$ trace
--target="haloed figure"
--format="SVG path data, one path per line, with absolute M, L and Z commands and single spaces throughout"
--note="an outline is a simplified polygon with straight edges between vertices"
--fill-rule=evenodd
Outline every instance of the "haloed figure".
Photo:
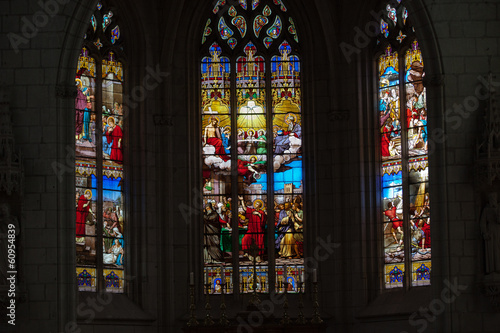
M 78 199 L 76 213 L 76 238 L 78 243 L 84 242 L 85 230 L 85 226 L 89 214 L 95 215 L 92 211 L 91 206 L 92 190 L 87 189 L 84 194 L 79 197 Z
M 109 117 L 107 121 L 107 126 L 108 124 L 106 135 L 107 143 L 111 145 L 111 150 L 110 159 L 115 162 L 119 164 L 123 164 L 122 143 L 123 133 L 121 128 L 117 125 L 114 117 Z
M 203 138 L 203 144 L 213 146 L 215 149 L 215 154 L 219 155 L 220 158 L 224 161 L 230 160 L 230 158 L 227 154 L 223 143 L 223 139 L 219 125 L 219 119 L 214 116 L 210 118 L 210 122 L 205 128 Z
M 245 212 L 245 214 L 249 221 L 248 224 L 248 229 L 245 235 L 242 240 L 242 249 L 247 257 L 252 261 L 253 257 L 250 252 L 252 247 L 252 243 L 256 245 L 258 249 L 258 253 L 255 259 L 258 263 L 262 261 L 261 257 L 264 253 L 264 238 L 266 215 L 263 209 L 264 205 L 262 200 L 258 199 L 253 202 L 253 208 L 246 206 L 244 202 L 243 197 L 239 197 L 240 202 L 240 206 Z

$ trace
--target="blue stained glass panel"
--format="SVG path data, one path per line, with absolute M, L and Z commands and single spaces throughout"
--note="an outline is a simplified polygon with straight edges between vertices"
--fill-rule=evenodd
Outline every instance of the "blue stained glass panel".
M 403 190 L 401 186 L 399 186 L 395 187 L 383 188 L 382 193 L 383 199 L 387 199 L 391 201 L 393 201 L 395 198 L 400 197 L 402 198 L 403 194 Z
M 284 190 L 285 184 L 293 184 L 295 188 L 301 188 L 302 184 L 303 176 L 302 164 L 302 160 L 296 160 L 286 165 L 286 171 L 277 173 L 274 174 L 274 190 L 277 191 Z
M 103 188 L 109 190 L 120 191 L 121 189 L 122 178 L 116 178 L 118 179 L 113 178 L 109 178 L 105 176 L 103 176 Z
M 401 186 L 402 184 L 402 171 L 398 172 L 399 173 L 388 175 L 390 174 L 384 174 L 382 177 L 382 187 L 384 188 L 396 186 Z

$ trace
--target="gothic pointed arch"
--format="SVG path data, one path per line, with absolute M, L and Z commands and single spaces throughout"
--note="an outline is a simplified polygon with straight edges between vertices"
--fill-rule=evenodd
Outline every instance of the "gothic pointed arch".
M 385 2 L 381 10 L 380 25 L 380 34 L 376 41 L 379 52 L 377 57 L 378 97 L 377 111 L 379 123 L 379 145 L 381 182 L 380 187 L 381 234 L 384 253 L 384 263 L 383 268 L 385 288 L 412 287 L 429 285 L 431 280 L 432 262 L 431 211 L 429 177 L 429 139 L 427 121 L 428 114 L 427 99 L 427 90 L 424 84 L 425 74 L 424 61 L 409 11 L 401 1 Z
M 222 0 L 216 2 L 205 24 L 201 37 L 201 146 L 203 209 L 203 245 L 204 279 L 210 293 L 221 293 L 224 284 L 226 293 L 243 294 L 257 291 L 267 293 L 272 291 L 283 292 L 287 287 L 290 292 L 300 292 L 299 283 L 304 281 L 304 229 L 308 227 L 304 220 L 303 150 L 300 42 L 300 33 L 284 1 L 241 0 L 235 3 Z
M 124 194 L 125 181 L 124 158 L 126 144 L 126 134 L 124 106 L 124 85 L 125 81 L 124 50 L 124 39 L 120 27 L 122 23 L 117 11 L 105 1 L 99 1 L 91 17 L 78 61 L 75 82 L 77 90 L 75 102 L 75 158 L 76 254 L 76 277 L 79 291 L 125 293 L 126 250 L 125 237 L 128 230 L 128 224 L 125 218 L 127 209 Z

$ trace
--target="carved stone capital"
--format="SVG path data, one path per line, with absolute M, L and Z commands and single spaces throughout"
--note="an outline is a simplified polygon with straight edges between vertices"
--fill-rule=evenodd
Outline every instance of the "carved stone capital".
M 169 126 L 167 127 L 173 126 L 173 118 L 172 116 L 162 115 L 153 115 L 155 127 L 156 126 Z
M 350 111 L 348 110 L 331 110 L 329 114 L 329 119 L 331 122 L 340 121 L 348 121 L 350 118 Z
M 477 160 L 474 167 L 475 183 L 477 189 L 482 190 L 490 188 L 494 182 L 500 181 L 500 157 L 498 158 L 488 158 Z
M 490 301 L 493 307 L 498 311 L 500 310 L 500 273 L 491 273 L 493 274 L 486 275 L 480 285 L 482 292 Z
M 56 98 L 63 99 L 75 99 L 77 95 L 77 90 L 75 86 L 61 85 L 57 85 L 55 88 L 55 94 Z

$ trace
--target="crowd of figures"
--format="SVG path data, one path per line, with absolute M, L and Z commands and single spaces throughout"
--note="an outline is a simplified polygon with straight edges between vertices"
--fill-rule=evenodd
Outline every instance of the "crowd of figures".
M 97 209 L 97 190 L 96 168 L 100 166 L 112 166 L 117 174 L 103 174 L 102 182 L 119 183 L 122 177 L 121 168 L 123 161 L 123 128 L 122 130 L 123 106 L 121 102 L 121 82 L 107 80 L 103 91 L 102 120 L 102 133 L 98 134 L 97 114 L 95 108 L 95 102 L 96 80 L 83 68 L 76 76 L 77 95 L 75 99 L 75 130 L 77 177 L 76 202 L 76 244 L 84 246 L 83 254 L 79 260 L 79 264 L 95 264 L 96 246 L 96 226 L 98 222 L 103 224 L 103 263 L 109 265 L 123 265 L 123 256 L 124 248 L 122 231 L 123 227 L 123 215 L 121 209 L 121 194 L 116 188 L 114 192 L 105 186 L 105 193 L 114 199 L 105 198 L 102 220 L 97 217 L 95 213 Z M 97 148 L 102 149 L 102 161 L 98 160 Z M 87 188 L 92 185 L 94 190 Z
M 303 234 L 303 214 L 301 197 L 297 196 L 293 203 L 287 202 L 279 204 L 275 203 L 275 218 L 276 234 L 275 247 L 278 252 L 278 257 L 289 259 L 293 258 L 297 259 L 303 257 L 303 243 L 304 239 Z
M 287 128 L 283 129 L 276 125 L 273 129 L 273 150 L 275 154 L 283 154 L 290 150 L 290 148 L 301 144 L 300 140 L 302 132 L 301 127 L 297 122 L 295 114 L 289 114 L 286 118 Z M 267 154 L 267 134 L 265 129 L 246 129 L 239 128 L 237 132 L 237 151 L 238 155 L 263 155 Z M 210 123 L 205 127 L 203 143 L 215 147 L 215 154 L 219 155 L 222 159 L 230 159 L 222 156 L 230 154 L 231 134 L 231 126 L 220 127 L 218 118 L 213 116 Z
M 221 126 L 219 117 L 211 115 L 209 123 L 204 127 L 202 143 L 205 155 L 214 155 L 220 158 L 224 162 L 230 160 L 231 146 L 231 125 Z M 297 115 L 291 113 L 284 116 L 287 127 L 285 128 L 275 125 L 273 128 L 273 151 L 275 155 L 290 154 L 300 154 L 302 130 L 301 126 L 297 121 Z M 237 145 L 236 150 L 238 156 L 251 155 L 267 155 L 267 133 L 265 129 L 247 129 L 239 128 L 237 132 Z
M 264 256 L 266 252 L 265 236 L 267 231 L 267 205 L 263 200 L 257 199 L 252 202 L 246 201 L 240 195 L 238 206 L 238 226 L 240 233 L 238 255 L 251 261 L 255 260 L 259 263 L 265 261 Z M 275 236 L 274 247 L 278 258 L 297 259 L 303 257 L 303 219 L 302 200 L 301 196 L 296 196 L 293 202 L 274 203 L 274 216 Z M 228 232 L 225 237 L 231 238 L 232 223 L 231 200 L 222 196 L 221 203 L 210 199 L 205 201 L 203 217 L 204 223 L 204 258 L 206 264 L 214 264 L 223 263 L 232 257 L 232 251 L 226 251 L 221 241 L 224 231 Z
M 123 265 L 124 245 L 122 230 L 123 226 L 123 216 L 120 207 L 112 207 L 108 207 L 103 214 L 104 221 L 103 236 L 103 264 L 115 264 L 120 266 Z
M 429 195 L 427 192 L 424 197 L 424 201 L 422 206 L 416 207 L 412 204 L 410 207 L 410 220 L 411 253 L 413 262 L 426 259 L 430 259 L 431 253 L 431 236 Z M 390 229 L 390 234 L 393 238 L 385 237 L 385 249 L 386 247 L 385 259 L 386 263 L 402 262 L 404 259 L 404 233 L 402 207 L 402 201 L 399 197 L 387 203 L 387 207 L 384 212 L 385 222 L 384 229 Z
M 92 89 L 89 78 L 83 76 L 76 79 L 77 92 L 77 96 L 75 100 L 75 133 L 78 155 L 85 157 L 96 157 L 95 150 L 98 144 L 96 137 L 96 114 L 94 108 L 95 98 L 91 91 Z M 123 114 L 123 106 L 118 102 L 114 102 L 112 109 L 107 108 L 103 104 L 102 109 L 102 149 L 104 159 L 112 161 L 118 164 L 123 164 L 122 142 L 123 138 L 123 126 L 121 117 Z
M 212 279 L 214 267 L 232 267 L 233 258 L 238 258 L 241 276 L 240 287 L 250 283 L 250 276 L 245 280 L 245 272 L 254 262 L 266 271 L 261 272 L 261 286 L 267 286 L 267 268 L 269 257 L 269 251 L 274 251 L 277 260 L 297 261 L 293 263 L 299 265 L 303 259 L 302 162 L 302 129 L 300 123 L 300 113 L 291 112 L 290 109 L 273 115 L 273 128 L 267 127 L 267 120 L 264 108 L 254 100 L 249 98 L 240 108 L 237 118 L 237 129 L 231 128 L 231 116 L 222 111 L 220 105 L 214 102 L 205 109 L 202 118 L 203 183 L 204 261 L 208 273 Z M 269 184 L 268 163 L 272 163 L 274 175 L 274 184 Z M 275 202 L 271 204 L 267 199 L 268 190 L 274 190 Z M 235 163 L 234 169 L 237 173 L 238 182 L 233 184 L 231 162 Z M 268 239 L 269 228 L 274 228 L 274 240 Z M 238 192 L 238 197 L 231 198 L 230 193 Z
M 410 83 L 406 85 L 406 112 L 405 116 L 409 155 L 414 156 L 426 154 L 428 150 L 427 119 L 426 90 L 423 84 L 422 80 L 424 73 L 422 62 L 416 61 L 412 63 L 408 73 L 408 79 Z M 381 134 L 381 154 L 383 160 L 392 159 L 401 157 L 401 137 L 402 129 L 400 109 L 400 104 L 399 87 L 395 85 L 381 89 L 380 94 L 379 103 Z M 380 84 L 392 85 L 399 80 L 392 82 L 387 78 L 382 78 Z M 393 74 L 397 77 L 400 74 Z
M 104 264 L 123 265 L 123 255 L 124 253 L 122 227 L 123 229 L 123 215 L 119 206 L 106 208 L 103 214 L 103 260 Z M 76 192 L 76 244 L 85 246 L 95 255 L 96 249 L 95 245 L 96 227 L 97 219 L 94 212 L 96 203 L 92 199 L 92 191 L 88 188 L 84 193 Z M 93 262 L 93 259 L 89 261 Z

